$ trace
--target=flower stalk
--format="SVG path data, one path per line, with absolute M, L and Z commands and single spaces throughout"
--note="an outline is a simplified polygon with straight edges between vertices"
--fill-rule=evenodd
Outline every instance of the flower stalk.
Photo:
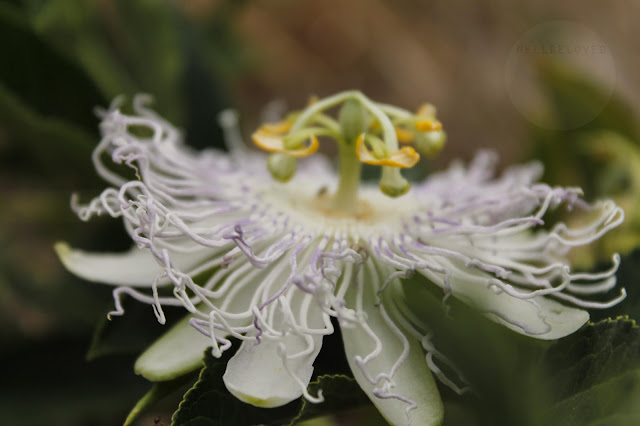
M 340 143 L 338 146 L 339 154 L 339 178 L 337 190 L 333 196 L 333 202 L 332 206 L 336 210 L 348 213 L 355 213 L 358 208 L 358 193 L 360 185 L 360 181 L 362 164 L 359 160 L 352 146 L 353 144 Z

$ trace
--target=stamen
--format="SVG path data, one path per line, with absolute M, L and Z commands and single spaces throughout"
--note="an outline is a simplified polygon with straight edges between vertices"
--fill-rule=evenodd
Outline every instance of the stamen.
M 387 154 L 387 156 L 383 158 L 378 157 L 385 154 L 378 151 L 378 155 L 374 154 L 377 152 L 372 153 L 366 148 L 365 139 L 365 134 L 361 134 L 358 138 L 356 144 L 356 151 L 359 160 L 365 163 L 373 165 L 394 167 L 403 168 L 411 168 L 418 162 L 420 157 L 412 147 L 404 147 L 397 151 Z
M 266 132 L 276 134 L 280 134 L 282 135 L 288 133 L 291 129 L 293 122 L 290 120 L 285 120 L 275 123 L 269 123 L 263 124 L 262 129 Z
M 401 127 L 395 126 L 395 130 L 397 138 L 400 143 L 410 143 L 414 142 L 415 138 L 414 133 Z
M 297 143 L 298 147 L 294 149 L 288 148 L 284 139 L 276 134 L 263 129 L 260 129 L 251 136 L 254 143 L 264 150 L 271 152 L 283 153 L 296 158 L 308 156 L 316 152 L 319 146 L 319 142 L 315 135 L 309 136 L 306 146 L 300 143 Z
M 438 131 L 442 130 L 442 125 L 439 121 L 430 119 L 418 119 L 415 124 L 418 131 L 423 132 L 434 131 Z

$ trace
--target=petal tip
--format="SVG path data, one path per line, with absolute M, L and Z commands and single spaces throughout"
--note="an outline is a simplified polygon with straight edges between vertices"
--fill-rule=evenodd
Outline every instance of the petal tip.
M 153 382 L 158 382 L 171 380 L 195 370 L 202 366 L 203 353 L 211 344 L 210 340 L 191 327 L 188 317 L 179 322 L 159 338 L 138 357 L 134 366 L 134 372 Z
M 288 350 L 294 352 L 304 349 L 306 340 L 298 336 L 288 335 L 281 339 L 264 339 L 257 345 L 252 341 L 244 341 L 238 351 L 229 361 L 223 377 L 223 381 L 228 391 L 241 401 L 258 407 L 269 408 L 282 406 L 303 396 L 313 374 L 313 363 L 322 345 L 322 339 L 317 336 L 313 337 L 314 347 L 311 353 L 304 357 L 289 359 L 287 366 L 279 349 L 282 344 Z
M 245 393 L 237 389 L 228 383 L 228 382 L 223 375 L 223 380 L 228 391 L 237 398 L 241 401 L 259 408 L 273 408 L 280 407 L 292 401 L 288 398 L 277 397 L 263 398 L 256 397 Z
M 72 250 L 69 244 L 63 241 L 59 241 L 55 243 L 53 247 L 55 252 L 64 265 L 67 266 L 68 258 L 72 251 Z

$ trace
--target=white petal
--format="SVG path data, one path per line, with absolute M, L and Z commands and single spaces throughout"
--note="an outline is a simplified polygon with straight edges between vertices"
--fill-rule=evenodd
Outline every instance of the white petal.
M 91 253 L 80 250 L 73 249 L 67 244 L 63 242 L 57 242 L 54 247 L 64 266 L 72 273 L 86 280 L 117 285 L 138 286 L 150 286 L 155 276 L 161 271 L 161 267 L 147 250 L 139 249 L 135 246 L 127 252 L 119 253 Z
M 495 312 L 499 312 L 499 315 L 488 314 L 488 317 L 516 332 L 532 337 L 544 340 L 553 340 L 561 338 L 573 333 L 583 326 L 590 319 L 587 311 L 580 309 L 566 306 L 549 298 L 537 297 L 532 300 L 539 306 L 527 301 L 504 295 L 505 297 L 496 298 L 492 300 Z
M 302 396 L 305 389 L 308 385 L 313 372 L 313 363 L 321 348 L 322 336 L 316 336 L 312 337 L 314 348 L 310 354 L 295 359 L 289 360 L 290 370 L 300 381 L 302 385 L 288 373 L 278 352 L 278 345 L 284 343 L 287 353 L 291 354 L 304 350 L 307 345 L 303 336 L 287 334 L 283 339 L 262 339 L 260 344 L 250 341 L 244 341 L 238 351 L 229 362 L 223 380 L 228 390 L 239 399 L 254 406 L 267 408 L 282 406 Z
M 188 316 L 174 326 L 144 351 L 136 361 L 134 371 L 151 381 L 163 381 L 170 380 L 192 371 L 202 366 L 203 355 L 206 348 L 211 346 L 212 342 L 210 338 L 202 334 L 188 324 L 188 320 L 192 316 Z
M 282 337 L 262 336 L 259 345 L 254 341 L 244 341 L 238 351 L 228 363 L 223 379 L 228 390 L 240 400 L 258 407 L 277 407 L 289 403 L 305 394 L 313 372 L 313 364 L 322 346 L 322 335 L 315 334 L 309 335 L 289 332 Z M 300 325 L 304 320 L 310 328 L 322 327 L 324 315 L 314 301 L 305 309 L 303 301 L 311 296 L 290 287 L 290 297 L 287 302 L 296 320 Z M 271 326 L 277 330 L 285 330 L 291 327 L 283 314 L 280 306 L 270 305 L 264 313 L 266 318 L 268 309 L 275 309 Z M 286 367 L 281 356 L 285 351 L 289 357 L 304 351 L 309 352 L 287 360 Z M 257 330 L 246 334 L 255 337 Z M 287 300 L 284 295 L 280 300 Z
M 548 297 L 540 296 L 529 299 L 522 299 L 511 296 L 504 292 L 497 293 L 486 285 L 486 279 L 456 271 L 450 281 L 452 293 L 455 297 L 484 313 L 491 319 L 518 333 L 543 340 L 559 339 L 576 331 L 589 320 L 589 315 L 586 311 L 564 305 Z M 428 272 L 422 271 L 431 280 L 442 286 L 442 279 Z
M 360 325 L 352 328 L 341 327 L 346 354 L 355 379 L 388 422 L 395 425 L 438 425 L 443 421 L 444 410 L 435 381 L 428 367 L 421 345 L 413 339 L 409 337 L 409 354 L 397 371 L 393 379 L 396 385 L 390 391 L 414 401 L 418 406 L 407 413 L 407 409 L 410 405 L 397 399 L 381 399 L 373 394 L 374 385 L 367 380 L 354 359 L 357 356 L 364 357 L 374 349 L 375 345 L 372 339 Z M 389 372 L 398 359 L 403 349 L 402 343 L 381 315 L 380 309 L 375 306 L 376 298 L 371 294 L 363 298 L 363 309 L 367 316 L 366 323 L 381 341 L 383 346 L 381 354 L 366 364 L 367 373 L 373 377 L 381 373 Z M 369 279 L 365 269 L 364 280 L 359 283 L 369 289 Z M 350 289 L 348 296 L 350 307 L 353 300 L 354 289 Z
M 117 285 L 145 287 L 150 287 L 156 275 L 162 271 L 162 267 L 154 258 L 149 251 L 133 246 L 129 251 L 120 253 L 93 253 L 71 248 L 66 242 L 59 242 L 54 245 L 55 250 L 65 267 L 74 274 L 89 281 Z M 187 272 L 202 261 L 204 257 L 212 256 L 204 251 L 192 254 L 171 254 L 171 260 L 182 271 Z M 170 283 L 166 277 L 159 281 L 160 285 Z

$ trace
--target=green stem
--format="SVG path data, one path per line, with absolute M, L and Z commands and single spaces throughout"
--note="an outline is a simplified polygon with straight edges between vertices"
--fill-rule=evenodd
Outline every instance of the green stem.
M 326 98 L 306 108 L 295 121 L 290 131 L 292 133 L 302 128 L 317 114 L 327 109 L 337 105 L 349 99 L 359 98 L 360 93 L 356 91 L 345 91 Z
M 353 144 L 347 143 L 339 143 L 339 181 L 337 190 L 334 196 L 333 203 L 334 209 L 350 213 L 357 211 L 358 205 L 358 192 L 360 183 L 361 167 L 361 163 L 356 154 Z

